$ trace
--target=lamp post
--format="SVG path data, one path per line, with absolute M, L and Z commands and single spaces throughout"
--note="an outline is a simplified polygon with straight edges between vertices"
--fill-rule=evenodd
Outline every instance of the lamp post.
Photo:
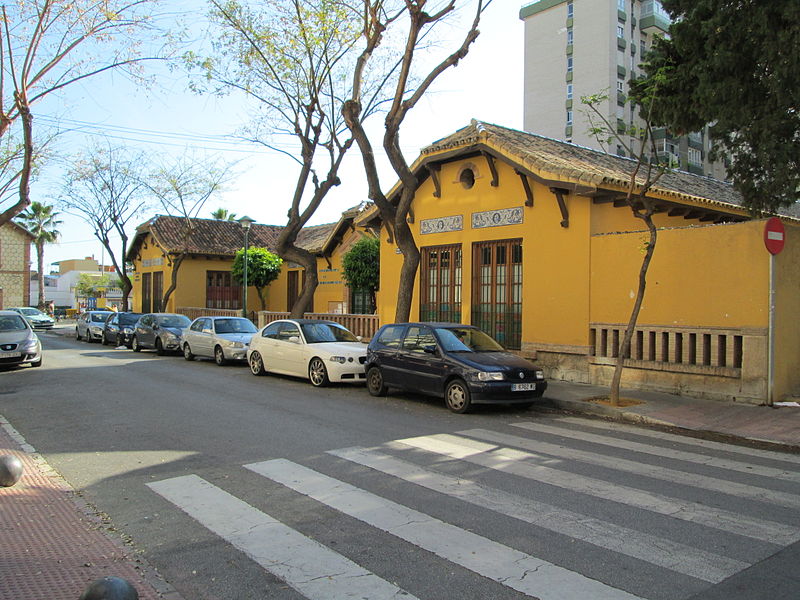
M 247 319 L 248 281 L 248 260 L 249 238 L 249 232 L 251 225 L 256 221 L 246 216 L 242 216 L 238 221 L 244 231 L 244 245 L 243 268 L 243 293 L 242 316 Z

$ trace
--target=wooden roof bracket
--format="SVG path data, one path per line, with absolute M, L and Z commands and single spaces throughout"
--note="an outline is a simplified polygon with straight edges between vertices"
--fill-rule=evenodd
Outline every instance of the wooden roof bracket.
M 491 187 L 498 187 L 499 183 L 499 175 L 495 163 L 494 156 L 488 152 L 482 151 L 481 153 L 486 160 L 492 176 Z
M 564 198 L 564 195 L 569 193 L 569 191 L 561 188 L 551 187 L 550 191 L 555 194 L 561 213 L 562 217 L 562 221 L 560 223 L 561 227 L 565 228 L 569 228 L 569 215 Z
M 434 184 L 435 189 L 433 195 L 433 196 L 437 198 L 441 198 L 441 191 L 440 172 L 441 166 L 437 163 L 430 163 L 426 165 L 426 167 L 429 173 Z
M 517 169 L 515 169 L 516 174 L 520 177 L 526 196 L 525 206 L 534 206 L 534 198 L 532 189 L 525 173 L 523 173 Z

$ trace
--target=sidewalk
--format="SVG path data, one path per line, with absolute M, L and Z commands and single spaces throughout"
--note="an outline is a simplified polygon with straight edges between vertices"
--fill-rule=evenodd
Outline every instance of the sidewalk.
M 581 384 L 550 381 L 544 397 L 551 407 L 577 413 L 595 415 L 631 423 L 664 426 L 736 440 L 773 444 L 779 449 L 800 453 L 800 407 L 772 407 L 713 400 L 706 400 L 669 394 L 636 390 L 621 390 L 620 397 L 641 401 L 641 404 L 624 407 L 614 407 L 587 400 L 608 395 L 608 388 Z
M 132 550 L 124 547 L 122 540 L 105 531 L 106 524 L 85 505 L 65 481 L 0 417 L 0 455 L 14 455 L 22 461 L 24 468 L 22 478 L 12 487 L 0 487 L 0 600 L 78 600 L 91 582 L 106 576 L 123 577 L 136 588 L 140 600 L 170 599 L 180 600 L 180 596 L 159 579 L 156 573 L 132 555 Z

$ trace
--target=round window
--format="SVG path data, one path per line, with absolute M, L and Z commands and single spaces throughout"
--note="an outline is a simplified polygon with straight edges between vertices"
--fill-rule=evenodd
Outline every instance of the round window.
M 459 179 L 461 183 L 465 189 L 469 189 L 473 187 L 475 182 L 475 176 L 473 170 L 469 168 L 465 168 L 461 173 Z

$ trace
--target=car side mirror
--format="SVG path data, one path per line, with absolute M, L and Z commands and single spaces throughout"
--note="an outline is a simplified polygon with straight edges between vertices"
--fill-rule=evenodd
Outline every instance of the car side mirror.
M 292 336 L 288 338 L 288 340 L 289 342 L 297 344 L 300 344 L 300 340 L 299 336 Z
M 356 336 L 356 338 L 358 342 L 362 342 L 363 341 L 363 337 L 359 335 L 360 336 Z
M 158 323 L 154 323 L 152 327 L 153 330 L 158 330 L 160 328 Z
M 436 355 L 437 353 L 437 346 L 434 344 L 430 344 L 432 345 L 427 345 L 423 346 L 423 351 L 428 354 Z

